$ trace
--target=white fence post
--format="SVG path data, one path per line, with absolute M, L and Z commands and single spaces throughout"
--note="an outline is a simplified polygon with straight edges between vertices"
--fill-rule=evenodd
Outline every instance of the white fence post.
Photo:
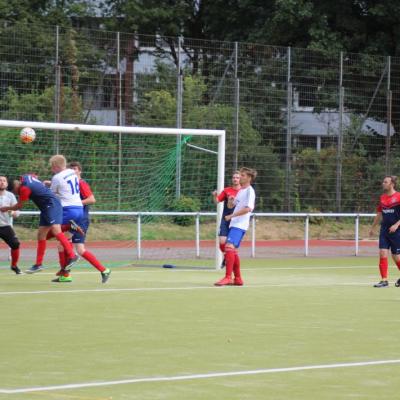
M 200 216 L 198 212 L 196 215 L 195 223 L 196 235 L 196 257 L 199 258 L 200 256 Z
M 358 256 L 359 252 L 359 215 L 357 215 L 355 219 L 355 256 Z
M 305 225 L 304 242 L 304 255 L 307 257 L 309 254 L 309 215 L 307 215 L 305 221 Z
M 251 257 L 254 258 L 255 258 L 256 244 L 256 218 L 254 214 L 253 213 L 252 220 L 252 232 L 251 249 Z
M 141 259 L 141 215 L 142 214 L 138 213 L 137 218 L 137 258 L 140 259 Z

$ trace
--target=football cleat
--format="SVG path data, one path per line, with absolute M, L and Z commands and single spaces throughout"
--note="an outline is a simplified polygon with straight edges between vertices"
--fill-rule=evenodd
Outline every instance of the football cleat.
M 241 277 L 235 277 L 234 279 L 234 283 L 232 283 L 236 286 L 243 286 L 243 281 Z
M 214 283 L 214 286 L 223 286 L 232 285 L 233 283 L 233 282 L 232 278 L 225 277 L 218 281 L 219 282 Z
M 45 268 L 42 265 L 38 265 L 36 264 L 32 266 L 32 267 L 25 271 L 28 274 L 33 274 L 37 272 L 41 271 Z
M 389 286 L 389 284 L 387 280 L 381 280 L 380 282 L 374 285 L 374 287 L 378 288 L 387 287 Z
M 105 271 L 101 272 L 102 282 L 103 284 L 107 282 L 110 276 L 111 272 L 111 270 L 107 268 Z
M 72 230 L 84 236 L 85 234 L 84 230 L 73 220 L 68 221 L 70 222 L 71 230 Z
M 15 274 L 19 275 L 24 273 L 18 268 L 20 267 L 16 266 L 14 267 L 9 268 L 11 269 L 11 271 L 15 272 Z
M 400 287 L 400 279 L 398 279 L 395 284 L 396 287 Z
M 52 282 L 57 282 L 55 283 L 60 282 L 58 283 L 67 282 L 72 282 L 72 277 L 70 276 L 64 276 L 62 275 L 52 280 Z

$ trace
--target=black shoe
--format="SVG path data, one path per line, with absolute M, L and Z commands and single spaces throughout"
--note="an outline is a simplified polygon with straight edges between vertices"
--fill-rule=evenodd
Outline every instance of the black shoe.
M 73 264 L 74 264 L 79 261 L 80 258 L 79 255 L 76 255 L 72 258 L 68 259 L 67 263 L 64 268 L 65 268 L 66 271 L 69 271 Z
M 400 287 L 400 279 L 398 279 L 395 284 L 396 287 Z
M 103 284 L 107 282 L 110 276 L 111 272 L 111 270 L 107 268 L 104 272 L 101 272 L 102 282 Z
M 377 288 L 388 287 L 389 285 L 389 284 L 387 280 L 383 280 L 378 283 L 373 286 Z M 396 284 L 397 286 L 397 283 Z
M 11 269 L 10 267 L 11 271 L 15 272 L 15 274 L 20 275 L 18 274 L 23 274 L 23 273 L 18 267 L 18 266 L 14 267 L 11 267 Z
M 41 265 L 38 265 L 36 264 L 32 266 L 32 267 L 25 271 L 25 272 L 29 274 L 33 274 L 37 272 L 41 271 L 45 268 Z

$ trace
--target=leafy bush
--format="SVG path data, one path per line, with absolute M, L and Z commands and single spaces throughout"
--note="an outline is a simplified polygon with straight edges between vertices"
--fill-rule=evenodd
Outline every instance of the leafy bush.
M 184 212 L 198 212 L 200 209 L 200 202 L 198 199 L 187 196 L 181 196 L 179 199 L 175 200 L 172 206 L 173 211 Z M 188 226 L 194 224 L 195 218 L 191 216 L 173 216 L 173 222 L 178 225 L 183 226 Z

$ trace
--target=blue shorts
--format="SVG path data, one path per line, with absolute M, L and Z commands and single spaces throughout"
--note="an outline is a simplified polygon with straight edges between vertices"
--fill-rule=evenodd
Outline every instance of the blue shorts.
M 84 235 L 83 235 L 78 232 L 74 231 L 72 237 L 72 242 L 75 243 L 81 243 L 81 244 L 85 243 L 86 236 L 89 226 L 90 222 L 89 219 L 85 218 L 79 222 L 79 226 L 82 228 L 85 233 Z
M 63 210 L 63 219 L 62 223 L 64 224 L 68 224 L 72 218 L 78 225 L 83 218 L 83 207 L 75 206 L 66 206 L 68 207 L 63 207 L 62 212 Z
M 61 203 L 55 201 L 50 204 L 48 204 L 46 209 L 42 210 L 41 209 L 40 217 L 39 226 L 50 226 L 58 224 L 61 224 L 63 219 L 63 210 L 61 204 Z
M 221 221 L 219 231 L 218 236 L 222 236 L 226 237 L 228 236 L 230 221 L 226 221 L 223 216 Z
M 235 248 L 239 248 L 241 243 L 241 241 L 244 236 L 246 232 L 247 231 L 238 228 L 232 227 L 229 230 L 226 243 L 228 243 L 233 244 Z
M 381 229 L 379 237 L 379 248 L 382 249 L 389 249 L 390 247 L 391 253 L 396 255 L 400 254 L 400 230 L 397 230 L 397 231 L 393 233 L 389 233 L 387 228 L 385 226 L 384 230 L 382 229 Z

